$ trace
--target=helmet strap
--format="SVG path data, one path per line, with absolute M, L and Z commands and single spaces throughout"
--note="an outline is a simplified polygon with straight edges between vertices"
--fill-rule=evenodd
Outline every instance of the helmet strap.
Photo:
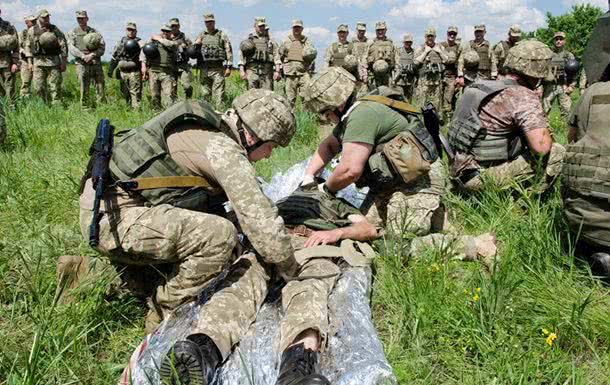
M 260 140 L 259 140 L 253 145 L 248 145 L 247 139 L 245 133 L 246 128 L 245 128 L 240 123 L 240 127 L 238 130 L 239 137 L 242 145 L 245 149 L 248 155 L 249 155 L 256 150 L 265 143 L 264 141 Z
M 340 121 L 353 104 L 355 100 L 355 95 L 353 92 L 352 94 L 345 102 L 343 110 L 341 112 L 338 108 L 336 109 L 335 110 L 335 114 L 339 117 Z

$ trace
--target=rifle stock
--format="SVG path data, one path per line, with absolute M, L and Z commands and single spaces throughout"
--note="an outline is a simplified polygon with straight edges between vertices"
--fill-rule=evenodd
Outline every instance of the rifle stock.
M 108 119 L 101 119 L 96 129 L 96 135 L 90 150 L 90 154 L 93 161 L 91 172 L 91 176 L 93 187 L 95 191 L 95 195 L 92 220 L 89 229 L 89 245 L 95 248 L 99 243 L 99 233 L 100 207 L 101 201 L 109 180 L 109 163 L 112 153 L 114 128 L 110 123 Z

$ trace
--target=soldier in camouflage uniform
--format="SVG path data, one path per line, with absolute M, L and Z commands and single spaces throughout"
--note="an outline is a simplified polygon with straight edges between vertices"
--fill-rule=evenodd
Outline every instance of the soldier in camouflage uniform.
M 112 78 L 115 69 L 117 68 L 120 73 L 120 85 L 121 91 L 127 103 L 134 110 L 140 109 L 141 104 L 143 80 L 146 71 L 142 69 L 142 65 L 140 57 L 140 49 L 132 49 L 130 52 L 126 47 L 126 43 L 133 40 L 137 41 L 137 46 L 141 48 L 143 42 L 137 35 L 137 25 L 133 22 L 127 22 L 126 27 L 126 33 L 116 45 L 113 50 L 108 72 L 108 77 Z
M 324 68 L 335 67 L 344 67 L 344 60 L 347 55 L 353 55 L 353 43 L 348 41 L 349 29 L 346 24 L 340 24 L 337 28 L 337 41 L 332 43 L 326 50 L 324 60 Z
M 443 110 L 443 118 L 444 122 L 450 122 L 455 110 L 458 96 L 459 86 L 457 80 L 457 70 L 458 60 L 462 52 L 462 47 L 457 42 L 458 28 L 455 26 L 450 26 L 447 31 L 447 40 L 441 43 L 441 44 L 445 50 L 447 57 L 447 61 L 445 66 L 445 70 L 443 84 L 444 89 Z
M 385 21 L 376 22 L 376 38 L 368 44 L 366 57 L 368 72 L 368 77 L 369 89 L 373 89 L 382 86 L 391 86 L 391 74 L 394 69 L 396 54 L 396 49 L 391 39 L 386 36 L 387 28 Z
M 483 80 L 489 80 L 494 79 L 498 76 L 497 60 L 494 51 L 491 46 L 489 41 L 485 40 L 486 29 L 485 25 L 478 25 L 474 28 L 475 39 L 470 41 L 468 45 L 463 50 L 458 62 L 458 84 L 464 86 L 464 62 L 463 58 L 465 53 L 471 51 L 475 51 L 479 56 L 479 60 L 478 73 L 477 77 Z
M 101 59 L 105 51 L 105 42 L 102 36 L 93 28 L 88 25 L 88 16 L 86 10 L 77 10 L 76 15 L 78 26 L 68 32 L 67 37 L 68 46 L 70 54 L 75 58 L 76 71 L 80 87 L 80 100 L 81 106 L 93 106 L 94 104 L 90 99 L 89 90 L 92 82 L 95 88 L 98 103 L 105 101 L 105 82 Z
M 425 43 L 415 51 L 415 63 L 419 70 L 419 76 L 416 97 L 420 103 L 424 106 L 429 103 L 433 104 L 437 111 L 442 111 L 443 91 L 443 84 L 445 65 L 448 58 L 442 45 L 436 43 L 436 30 L 433 28 L 428 28 L 425 32 Z
M 486 178 L 501 188 L 509 187 L 514 183 L 531 184 L 540 169 L 544 170 L 540 184 L 535 186 L 539 192 L 544 191 L 559 174 L 565 149 L 553 141 L 547 118 L 544 113 L 536 90 L 542 80 L 548 75 L 552 53 L 545 44 L 534 40 L 523 42 L 510 49 L 505 62 L 507 74 L 497 81 L 479 80 L 466 89 L 462 98 L 460 108 L 456 113 L 449 129 L 448 137 L 449 143 L 456 155 L 451 166 L 451 173 L 459 188 L 468 191 L 477 191 L 483 187 L 483 182 Z
M 30 88 L 32 80 L 32 69 L 28 63 L 28 59 L 25 53 L 25 45 L 27 38 L 28 29 L 33 26 L 36 21 L 36 17 L 33 15 L 29 15 L 24 18 L 26 28 L 19 32 L 19 43 L 20 65 L 20 75 L 21 79 L 20 96 L 30 96 Z
M 550 78 L 544 82 L 544 90 L 542 99 L 544 108 L 547 115 L 550 111 L 553 103 L 556 98 L 558 99 L 562 118 L 566 121 L 570 113 L 572 101 L 570 96 L 576 86 L 576 77 L 570 80 L 565 71 L 565 64 L 568 59 L 575 59 L 575 56 L 564 48 L 566 36 L 566 32 L 555 32 L 553 41 L 554 45 L 553 50 L 552 66 Z
M 415 52 L 412 46 L 413 44 L 413 37 L 411 33 L 406 33 L 403 38 L 403 45 L 396 50 L 396 64 L 393 83 L 401 89 L 406 100 L 411 102 L 414 96 L 414 92 L 418 79 L 416 67 L 414 60 L 415 58 Z
M 172 30 L 169 25 L 165 24 L 161 26 L 161 34 L 152 36 L 148 43 L 155 42 L 160 56 L 156 58 L 147 58 L 142 63 L 144 73 L 147 73 L 148 77 L 152 102 L 152 108 L 158 110 L 162 108 L 167 108 L 177 101 L 177 76 L 178 72 L 177 61 L 179 43 L 173 39 L 171 34 Z
M 8 98 L 10 103 L 13 103 L 15 96 L 15 85 L 16 73 L 18 69 L 19 57 L 19 39 L 18 34 L 14 26 L 7 21 L 0 18 L 0 97 Z
M 500 75 L 505 73 L 503 69 L 505 60 L 509 50 L 517 44 L 521 40 L 522 34 L 521 29 L 519 25 L 512 25 L 508 32 L 508 36 L 507 40 L 500 41 L 494 46 L 493 50 L 495 55 L 497 59 L 497 64 Z
M 317 53 L 307 36 L 303 35 L 303 24 L 302 20 L 292 20 L 292 33 L 287 36 L 281 44 L 279 50 L 285 81 L 285 88 L 286 96 L 292 105 L 294 106 L 296 102 L 297 96 L 301 94 L 302 90 L 307 84 L 310 78 L 310 73 Z
M 281 61 L 279 55 L 279 47 L 270 37 L 266 21 L 264 17 L 256 17 L 254 23 L 254 33 L 249 34 L 248 38 L 241 42 L 238 54 L 238 64 L 240 72 L 240 77 L 248 82 L 248 89 L 259 88 L 273 90 L 273 85 L 274 77 L 279 80 L 281 68 Z
M 25 47 L 25 54 L 28 59 L 28 64 L 32 69 L 33 87 L 36 95 L 55 104 L 61 102 L 62 84 L 62 74 L 66 69 L 68 54 L 68 48 L 65 36 L 56 26 L 50 23 L 50 16 L 47 10 L 43 9 L 38 12 L 36 22 L 28 31 Z
M 357 58 L 359 65 L 358 74 L 358 78 L 360 81 L 358 85 L 358 95 L 362 95 L 368 92 L 368 73 L 367 54 L 369 41 L 366 35 L 366 23 L 358 22 L 356 25 L 356 36 L 352 40 L 352 49 L 353 55 Z
M 182 85 L 186 99 L 191 99 L 193 95 L 192 76 L 191 67 L 189 63 L 189 58 L 186 51 L 192 44 L 191 40 L 180 30 L 180 22 L 178 18 L 171 18 L 168 23 L 172 29 L 172 33 L 171 36 L 174 41 L 178 42 L 178 52 L 177 59 L 178 77 L 179 81 Z
M 218 106 L 222 101 L 225 89 L 225 78 L 230 77 L 233 59 L 233 54 L 231 44 L 227 35 L 215 27 L 215 19 L 214 15 L 210 13 L 203 14 L 206 30 L 199 34 L 195 41 L 195 45 L 201 47 L 202 59 L 199 64 L 200 74 L 201 91 L 203 100 L 213 101 Z

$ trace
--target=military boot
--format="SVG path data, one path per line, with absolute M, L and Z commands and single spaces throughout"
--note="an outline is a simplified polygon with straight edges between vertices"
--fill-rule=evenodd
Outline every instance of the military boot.
M 193 95 L 193 88 L 187 88 L 184 90 L 186 99 L 191 99 Z
M 276 385 L 331 385 L 326 377 L 316 373 L 316 367 L 318 359 L 318 353 L 314 351 L 305 348 L 303 343 L 289 347 L 283 352 L 280 366 L 280 370 Z
M 591 269 L 593 275 L 601 278 L 607 281 L 610 281 L 610 255 L 606 253 L 602 253 L 598 252 L 590 256 L 589 262 Z
M 217 367 L 221 359 L 220 352 L 211 338 L 204 334 L 194 334 L 187 337 L 187 340 L 176 342 L 163 361 L 159 370 L 162 385 L 163 384 L 180 385 L 206 385 L 211 384 Z

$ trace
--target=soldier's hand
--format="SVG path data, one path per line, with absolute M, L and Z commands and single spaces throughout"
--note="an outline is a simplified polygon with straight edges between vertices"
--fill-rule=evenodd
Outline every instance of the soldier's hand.
M 281 75 L 279 71 L 275 71 L 273 77 L 274 81 L 279 81 L 281 79 Z
M 320 245 L 334 244 L 341 240 L 342 232 L 341 234 L 341 229 L 333 229 L 335 230 L 320 231 L 316 231 L 312 233 L 304 243 L 304 247 L 312 247 Z
M 570 95 L 573 91 L 574 90 L 572 86 L 567 86 L 565 89 L 565 93 L 568 95 Z
M 194 43 L 194 45 L 200 45 L 202 44 L 202 40 L 201 38 L 197 38 Z
M 155 41 L 159 41 L 161 38 L 161 36 L 157 35 L 152 35 L 151 38 L 151 40 Z
M 224 76 L 225 78 L 230 76 L 231 72 L 231 68 L 230 67 L 226 67 L 225 69 Z
M 457 77 L 455 81 L 455 85 L 459 87 L 464 87 L 465 84 L 464 77 L 462 76 L 458 77 Z
M 12 73 L 16 73 L 18 69 L 18 68 L 17 64 L 12 64 L 10 68 L 10 72 Z
M 247 75 L 246 71 L 243 70 L 243 68 L 240 68 L 240 78 L 243 80 L 247 80 Z
M 426 45 L 424 51 L 426 53 L 430 52 L 432 49 L 430 46 Z

